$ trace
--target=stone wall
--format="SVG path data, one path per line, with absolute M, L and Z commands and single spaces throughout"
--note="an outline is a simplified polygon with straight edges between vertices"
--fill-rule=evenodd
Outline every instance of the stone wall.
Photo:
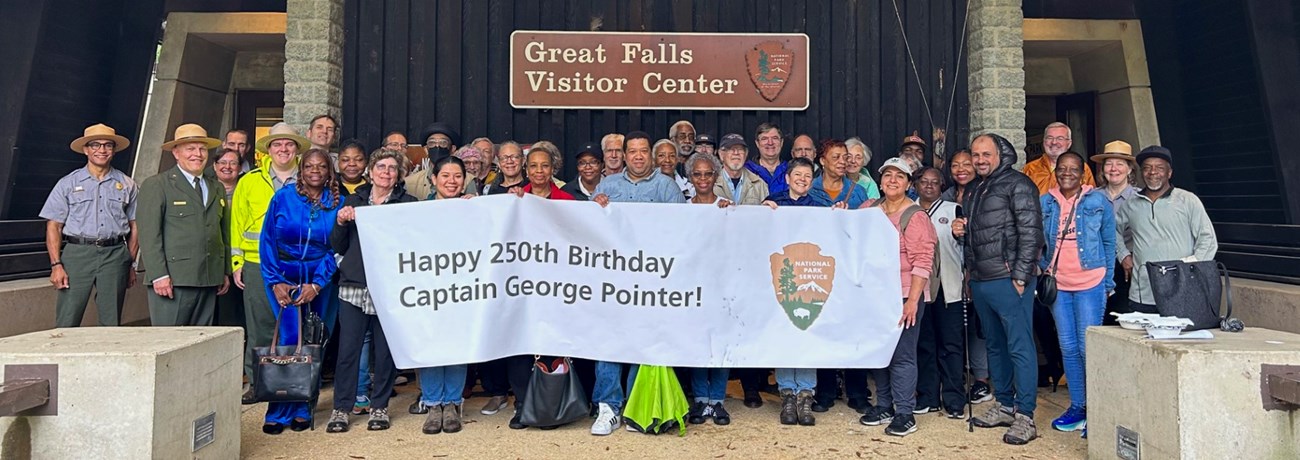
M 1021 0 L 972 0 L 969 7 L 968 76 L 971 132 L 973 136 L 991 132 L 1004 136 L 1016 146 L 1020 156 L 1018 164 L 1023 164 L 1026 143 L 1025 120 L 1025 81 L 1023 43 L 1023 16 Z
M 341 115 L 342 92 L 343 28 L 343 0 L 288 0 L 287 5 L 287 22 L 284 73 L 284 118 L 303 134 L 312 118 L 321 114 Z

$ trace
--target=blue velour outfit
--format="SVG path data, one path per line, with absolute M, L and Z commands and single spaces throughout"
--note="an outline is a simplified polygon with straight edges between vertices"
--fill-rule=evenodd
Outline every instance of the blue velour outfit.
M 779 390 L 790 390 L 794 393 L 805 391 L 815 392 L 817 384 L 817 368 L 776 368 L 774 373 Z M 800 206 L 829 207 L 833 205 L 824 193 L 817 195 L 810 193 L 793 200 L 788 188 L 779 192 L 775 192 L 768 196 L 764 201 L 772 201 L 779 206 Z
M 275 315 L 280 319 L 279 345 L 297 344 L 299 334 L 300 307 L 291 306 L 281 307 L 276 300 L 273 287 L 281 283 L 296 286 L 312 283 L 320 287 L 320 293 L 306 306 L 319 315 L 327 327 L 333 328 L 337 311 L 330 307 L 337 296 L 332 280 L 338 267 L 329 240 L 340 205 L 336 203 L 329 189 L 324 190 L 319 203 L 313 203 L 305 196 L 298 193 L 295 187 L 284 187 L 276 192 L 269 204 L 262 228 L 259 251 L 266 292 Z M 266 423 L 287 424 L 296 418 L 311 420 L 312 414 L 307 402 L 278 403 L 271 402 L 265 418 Z

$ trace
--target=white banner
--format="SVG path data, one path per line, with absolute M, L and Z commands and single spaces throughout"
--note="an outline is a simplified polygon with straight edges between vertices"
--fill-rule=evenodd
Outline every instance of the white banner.
M 506 195 L 357 208 L 357 219 L 368 284 L 398 368 L 414 368 L 486 361 L 506 356 L 541 354 L 620 362 L 695 367 L 886 368 L 901 331 L 897 325 L 902 310 L 897 231 L 878 209 L 848 210 L 746 206 L 721 209 L 711 205 L 614 203 L 605 208 L 591 202 L 568 202 Z

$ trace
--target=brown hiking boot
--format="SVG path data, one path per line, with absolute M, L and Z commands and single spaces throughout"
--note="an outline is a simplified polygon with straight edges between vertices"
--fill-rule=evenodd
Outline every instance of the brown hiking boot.
M 1003 441 L 1008 444 L 1019 445 L 1023 445 L 1038 437 L 1037 436 L 1036 426 L 1032 418 L 1027 415 L 1017 412 L 1014 416 L 1014 421 L 1003 438 Z
M 806 390 L 798 393 L 797 398 L 797 421 L 799 425 L 806 426 L 811 426 L 815 425 L 815 418 L 812 406 L 814 398 L 812 392 Z
M 782 389 L 781 394 L 782 402 L 780 414 L 780 423 L 784 425 L 795 425 L 797 422 L 797 407 L 795 394 L 787 389 Z
M 985 413 L 972 419 L 973 426 L 984 428 L 1011 426 L 1015 420 L 1012 409 L 995 402 L 994 404 L 987 409 Z
M 444 433 L 455 433 L 461 431 L 462 427 L 460 408 L 460 405 L 454 404 L 449 404 L 444 406 L 443 411 L 443 418 L 442 427 Z
M 437 434 L 443 432 L 443 416 L 444 408 L 441 404 L 434 406 L 426 406 L 428 410 L 426 418 L 422 430 L 424 434 Z

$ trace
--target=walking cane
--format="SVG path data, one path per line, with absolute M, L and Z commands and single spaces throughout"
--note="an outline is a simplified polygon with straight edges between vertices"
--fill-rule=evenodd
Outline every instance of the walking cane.
M 973 307 L 973 302 L 969 299 L 967 294 L 968 290 L 964 284 L 968 282 L 969 270 L 963 269 L 963 285 L 962 293 L 963 325 L 962 330 L 965 367 L 965 372 L 969 377 L 972 386 L 976 382 L 971 365 L 970 356 L 969 325 L 969 309 Z M 969 392 L 965 397 L 967 406 L 966 421 L 968 425 L 968 432 L 973 432 L 973 404 Z M 958 205 L 955 211 L 955 218 L 964 218 L 963 207 Z

